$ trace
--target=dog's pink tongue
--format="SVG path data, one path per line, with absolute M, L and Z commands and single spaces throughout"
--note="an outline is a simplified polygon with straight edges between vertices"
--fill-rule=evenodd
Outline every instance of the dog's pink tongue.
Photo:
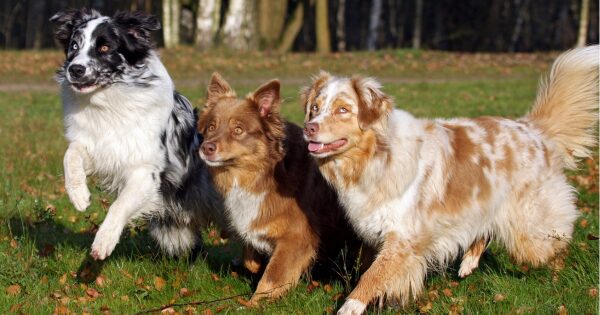
M 308 149 L 310 152 L 314 152 L 320 150 L 322 147 L 323 149 L 323 143 L 309 142 L 308 147 Z

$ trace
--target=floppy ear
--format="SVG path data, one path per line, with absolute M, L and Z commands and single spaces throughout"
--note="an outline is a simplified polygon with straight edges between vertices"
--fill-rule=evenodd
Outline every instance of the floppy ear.
M 351 82 L 354 90 L 355 90 L 358 100 L 358 117 L 359 127 L 363 130 L 367 129 L 374 123 L 392 111 L 392 103 L 391 98 L 384 94 L 381 90 L 381 84 L 372 78 L 352 77 Z
M 155 44 L 151 36 L 151 32 L 161 29 L 160 23 L 155 16 L 139 11 L 135 12 L 118 12 L 112 17 L 113 21 L 119 28 L 121 30 L 120 35 L 123 45 L 122 53 L 129 63 L 134 64 L 143 59 L 147 56 L 150 49 L 154 48 Z
M 272 80 L 258 88 L 252 95 L 251 97 L 258 106 L 260 116 L 265 117 L 274 112 L 278 112 L 280 103 L 280 82 L 277 80 Z
M 114 22 L 126 31 L 126 33 L 139 41 L 147 43 L 152 43 L 151 32 L 161 29 L 161 25 L 158 19 L 153 15 L 141 11 L 131 12 L 121 11 L 116 13 L 113 17 Z
M 101 16 L 100 13 L 92 9 L 82 8 L 84 9 L 70 9 L 56 13 L 48 20 L 55 25 L 55 29 L 54 36 L 67 51 L 69 43 L 74 27 L 82 23 Z

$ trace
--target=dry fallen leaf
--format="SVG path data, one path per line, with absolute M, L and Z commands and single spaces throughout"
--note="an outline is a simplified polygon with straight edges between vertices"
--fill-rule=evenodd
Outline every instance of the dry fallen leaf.
M 245 298 L 238 297 L 237 300 L 238 303 L 246 307 L 253 307 L 253 303 L 248 300 L 244 299 Z
M 65 306 L 63 305 L 57 305 L 54 310 L 53 315 L 64 315 L 71 314 L 70 310 Z
M 327 293 L 331 293 L 333 290 L 333 288 L 331 284 L 326 284 L 323 286 L 323 290 Z
M 433 307 L 433 305 L 431 301 L 427 301 L 424 303 L 420 303 L 419 306 L 419 311 L 422 313 L 426 313 L 430 311 Z
M 17 248 L 18 246 L 18 244 L 16 240 L 15 239 L 11 239 L 10 244 L 11 247 L 13 248 Z
M 87 288 L 86 290 L 86 294 L 91 298 L 97 298 L 101 295 L 100 294 L 96 289 L 92 288 Z
M 179 292 L 180 296 L 185 297 L 191 296 L 192 294 L 192 293 L 189 289 L 185 288 L 181 288 Z
M 211 309 L 209 308 L 205 309 L 202 312 L 203 315 L 212 315 L 213 313 Z
M 448 288 L 446 288 L 443 290 L 443 294 L 447 297 L 449 297 L 453 295 L 452 291 Z
M 219 281 L 220 279 L 218 275 L 213 273 L 212 275 L 211 273 L 211 277 L 213 281 Z
M 166 281 L 162 278 L 157 276 L 157 277 L 154 278 L 154 285 L 157 290 L 162 291 L 166 284 Z
M 504 300 L 505 298 L 506 297 L 502 294 L 496 294 L 494 297 L 494 302 L 500 302 Z
M 67 274 L 66 273 L 62 275 L 59 279 L 59 283 L 62 285 L 64 285 L 66 282 L 67 278 Z
M 161 314 L 175 314 L 177 313 L 173 307 L 169 307 L 164 309 L 161 311 Z
M 561 315 L 568 315 L 568 312 L 564 304 L 560 306 L 559 306 L 558 310 L 558 314 Z
M 96 277 L 95 282 L 99 287 L 104 287 L 106 283 L 106 278 L 102 275 L 100 275 Z
M 5 290 L 8 295 L 17 295 L 21 293 L 21 286 L 17 284 L 12 285 L 8 286 Z
M 582 219 L 579 224 L 580 227 L 582 228 L 586 228 L 588 226 L 588 222 L 587 219 Z
M 594 288 L 596 287 L 592 288 L 588 290 L 588 294 L 592 297 L 598 297 L 598 288 Z
M 126 302 L 128 302 L 130 300 L 128 295 L 125 295 L 120 297 L 121 301 Z

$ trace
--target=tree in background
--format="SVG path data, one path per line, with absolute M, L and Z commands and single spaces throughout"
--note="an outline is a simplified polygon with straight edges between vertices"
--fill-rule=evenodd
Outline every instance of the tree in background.
M 212 48 L 220 25 L 221 13 L 221 0 L 198 0 L 198 6 L 196 14 L 195 32 L 194 41 L 195 46 L 203 50 Z
M 163 29 L 163 38 L 164 44 L 166 48 L 172 48 L 178 46 L 180 42 L 180 26 L 181 4 L 180 0 L 162 0 L 162 15 L 163 21 L 162 25 Z
M 423 0 L 416 0 L 415 11 L 414 24 L 413 33 L 412 48 L 416 49 L 420 49 L 421 47 L 421 40 L 422 26 L 423 4 Z
M 376 50 L 376 43 L 379 36 L 379 28 L 381 19 L 382 7 L 382 0 L 372 0 L 371 5 L 371 10 L 369 22 L 369 26 L 367 44 L 367 50 L 372 51 Z
M 230 0 L 222 30 L 223 36 L 223 43 L 226 47 L 237 50 L 253 50 L 258 48 L 257 30 L 256 23 L 256 1 L 234 0 Z
M 579 29 L 577 42 L 576 46 L 580 47 L 585 46 L 586 42 L 587 36 L 589 9 L 589 0 L 582 0 L 581 7 L 580 19 L 579 24 Z
M 316 21 L 315 25 L 316 29 L 316 34 L 317 52 L 322 53 L 327 53 L 331 52 L 331 48 L 329 27 L 328 4 L 328 0 L 316 0 Z
M 271 50 L 275 48 L 279 41 L 282 33 L 286 18 L 288 2 L 287 0 L 258 0 L 258 28 L 260 36 L 261 46 L 267 50 Z
M 287 52 L 291 50 L 295 40 L 299 33 L 302 28 L 304 20 L 304 10 L 305 5 L 303 2 L 299 2 L 294 9 L 290 19 L 285 28 L 281 37 L 281 41 L 278 47 L 277 51 L 281 53 Z

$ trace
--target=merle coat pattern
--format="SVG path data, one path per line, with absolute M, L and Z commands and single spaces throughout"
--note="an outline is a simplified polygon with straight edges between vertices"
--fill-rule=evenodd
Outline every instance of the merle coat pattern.
M 221 223 L 222 199 L 213 187 L 205 166 L 196 153 L 202 137 L 195 130 L 197 116 L 188 100 L 174 90 L 173 82 L 154 50 L 151 32 L 161 27 L 155 17 L 141 13 L 117 13 L 112 17 L 103 16 L 94 10 L 81 9 L 59 12 L 49 20 L 57 25 L 55 37 L 64 47 L 66 58 L 64 64 L 56 73 L 61 88 L 64 112 L 65 132 L 69 145 L 64 158 L 65 185 L 69 198 L 77 210 L 84 211 L 90 204 L 90 194 L 86 182 L 87 176 L 95 176 L 105 189 L 118 195 L 96 235 L 91 253 L 95 259 L 104 259 L 112 253 L 126 224 L 135 218 L 142 217 L 150 221 L 150 233 L 167 254 L 176 255 L 187 253 L 197 245 L 200 238 L 200 228 L 210 220 Z

